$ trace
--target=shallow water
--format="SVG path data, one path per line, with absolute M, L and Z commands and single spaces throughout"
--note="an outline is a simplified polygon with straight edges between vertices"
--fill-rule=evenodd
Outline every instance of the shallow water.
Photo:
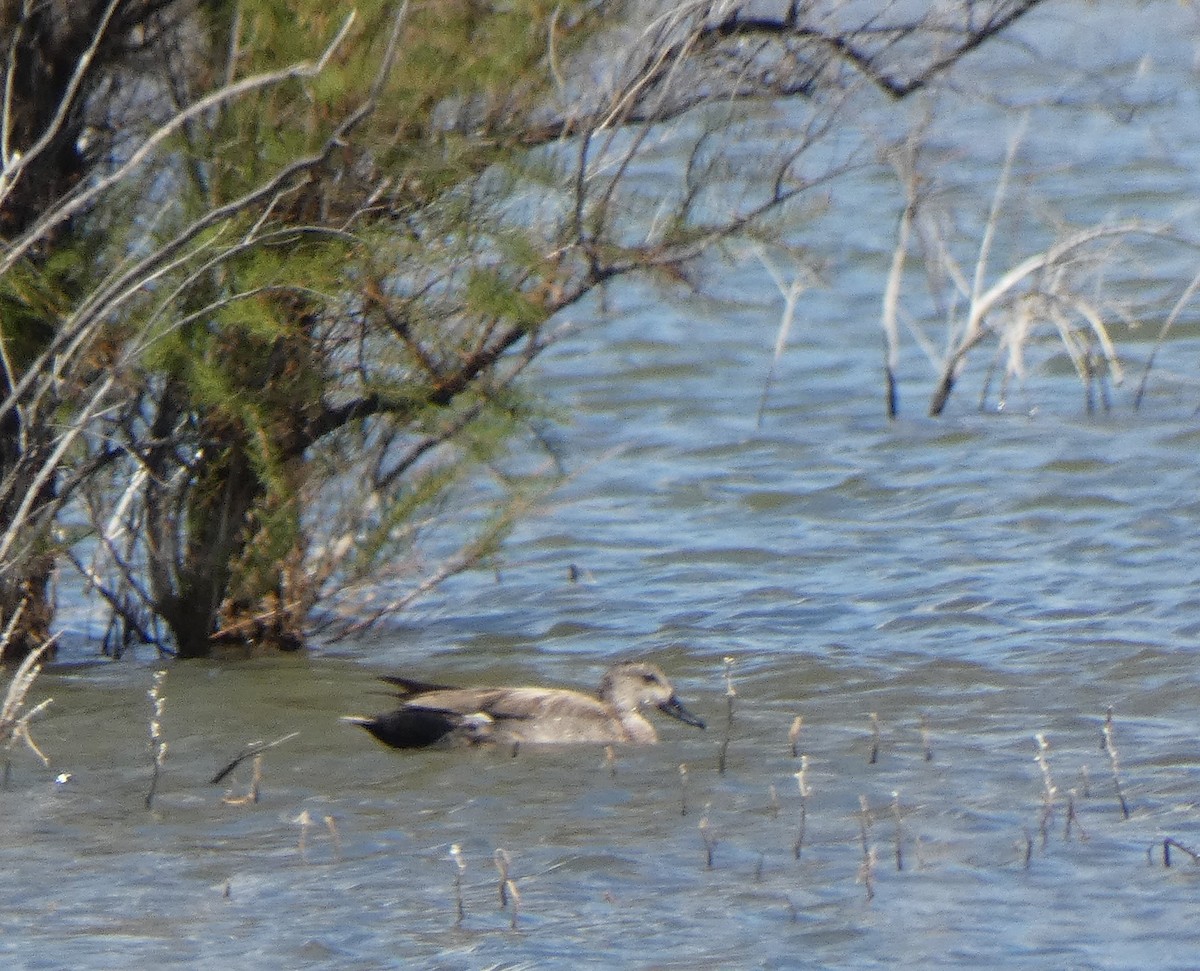
M 573 417 L 557 434 L 575 476 L 514 534 L 498 571 L 455 578 L 391 629 L 298 658 L 171 665 L 165 682 L 167 761 L 153 809 L 147 812 L 150 656 L 115 664 L 87 663 L 94 649 L 79 636 L 92 607 L 76 603 L 62 663 L 43 674 L 31 697 L 55 700 L 34 731 L 51 769 L 18 748 L 0 806 L 7 823 L 0 850 L 8 884 L 0 914 L 0 953 L 7 967 L 543 967 L 1194 967 L 1200 933 L 1192 920 L 1200 870 L 1181 850 L 1163 867 L 1164 838 L 1200 850 L 1200 676 L 1193 647 L 1200 627 L 1196 388 L 1166 375 L 1193 369 L 1200 343 L 1183 327 L 1140 414 L 1118 388 L 1113 413 L 1091 415 L 1063 363 L 1046 356 L 1002 414 L 975 410 L 982 365 L 968 375 L 943 420 L 921 418 L 932 379 L 916 358 L 906 359 L 901 420 L 883 418 L 875 319 L 892 215 L 871 224 L 860 209 L 849 222 L 838 286 L 807 296 L 763 418 L 754 422 L 779 312 L 767 274 L 747 262 L 718 283 L 741 300 L 732 308 L 631 286 L 613 290 L 539 366 L 538 381 Z M 594 750 L 399 754 L 336 718 L 388 707 L 373 678 L 387 670 L 472 683 L 540 682 L 589 687 L 611 661 L 637 654 L 657 659 L 708 732 L 660 719 L 661 746 L 606 755 Z M 1115 159 L 1123 206 L 1156 219 L 1195 189 L 1190 103 L 1196 95 L 1189 44 L 1171 37 L 1171 4 L 1141 9 L 1138 36 L 1155 55 L 1139 85 L 1176 94 L 1136 124 L 1060 133 L 1087 162 L 1064 172 L 1056 203 L 1080 219 L 1113 203 L 1113 172 L 1092 162 Z M 264 755 L 260 801 L 229 805 L 249 788 L 248 764 L 221 786 L 208 779 L 249 741 L 301 734 Z M 1006 133 L 998 122 L 970 146 L 985 209 Z M 508 852 L 520 905 L 501 908 L 493 853 Z M 1033 125 L 1030 168 L 1059 157 L 1054 127 Z M 802 801 L 787 732 L 798 714 L 808 796 Z M 1126 820 L 1100 732 L 1110 706 Z M 1053 794 L 1048 817 L 1035 734 L 1045 733 Z M 1134 372 L 1149 346 L 1134 333 L 1122 345 Z M 724 657 L 733 658 L 733 722 L 728 728 Z M 453 844 L 465 860 L 459 915 Z

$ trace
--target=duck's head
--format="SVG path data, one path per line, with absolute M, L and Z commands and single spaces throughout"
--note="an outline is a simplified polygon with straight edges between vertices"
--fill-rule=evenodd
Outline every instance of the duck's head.
M 666 714 L 689 725 L 703 729 L 706 723 L 685 708 L 677 697 L 672 685 L 660 668 L 647 662 L 630 662 L 617 665 L 607 671 L 600 685 L 599 696 L 620 710 L 633 711 L 650 707 L 654 707 Z

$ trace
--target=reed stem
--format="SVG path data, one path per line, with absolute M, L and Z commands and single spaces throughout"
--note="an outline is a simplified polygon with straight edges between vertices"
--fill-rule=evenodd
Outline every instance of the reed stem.
M 151 688 L 147 692 L 152 704 L 152 712 L 149 724 L 149 745 L 152 768 L 152 774 L 149 789 L 145 798 L 145 809 L 151 810 L 153 805 L 167 753 L 168 746 L 163 737 L 161 722 L 165 708 L 165 697 L 163 692 L 167 671 L 163 669 L 155 672 Z

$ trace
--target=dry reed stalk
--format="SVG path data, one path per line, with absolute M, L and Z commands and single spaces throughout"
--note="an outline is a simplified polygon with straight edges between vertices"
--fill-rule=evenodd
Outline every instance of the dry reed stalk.
M 857 882 L 864 884 L 866 891 L 866 902 L 871 902 L 875 896 L 874 885 L 874 875 L 877 862 L 877 852 L 876 847 L 872 845 L 865 852 L 859 868 Z
M 312 816 L 306 808 L 291 821 L 300 826 L 300 832 L 298 842 L 298 852 L 302 861 L 307 862 L 307 842 L 308 832 L 312 824 Z
M 680 813 L 681 817 L 686 817 L 688 813 L 687 794 L 688 768 L 686 763 L 681 763 L 678 768 L 680 792 Z
M 149 746 L 152 768 L 152 774 L 149 789 L 145 798 L 145 809 L 151 810 L 153 805 L 168 749 L 168 745 L 163 737 L 161 721 L 165 707 L 165 697 L 163 692 L 167 671 L 163 669 L 154 673 L 152 686 L 147 692 L 152 704 L 152 712 L 149 724 Z
M 1177 301 L 1158 332 L 1152 349 L 1147 358 L 1144 368 L 1133 402 L 1133 410 L 1138 410 L 1145 394 L 1150 372 L 1154 364 L 1157 355 L 1164 343 L 1168 332 L 1173 327 L 1176 320 L 1200 287 L 1200 273 L 1197 273 Z
M 952 324 L 943 350 L 935 353 L 917 327 L 912 330 L 940 373 L 929 406 L 929 415 L 941 415 L 972 350 L 989 338 L 997 338 L 996 359 L 1007 358 L 1000 407 L 1004 404 L 1009 379 L 1025 375 L 1025 349 L 1043 328 L 1056 333 L 1090 399 L 1097 384 L 1108 407 L 1108 379 L 1120 384 L 1123 369 L 1105 318 L 1108 309 L 1092 296 L 1104 281 L 1084 279 L 1083 272 L 1094 267 L 1096 276 L 1115 259 L 1115 248 L 1134 235 L 1167 236 L 1165 228 L 1135 220 L 1103 222 L 1059 235 L 1053 243 L 1012 265 L 989 283 L 990 263 L 1027 117 L 1012 137 L 999 176 L 971 273 L 960 267 L 934 221 L 924 218 L 919 225 L 933 237 L 925 263 L 948 281 L 953 306 L 946 309 Z M 1167 327 L 1200 285 L 1198 275 L 1173 311 Z M 893 257 L 892 284 L 902 268 L 903 250 L 899 244 Z M 889 304 L 897 299 L 889 290 L 885 294 L 885 333 L 895 330 L 895 322 L 887 323 Z M 912 177 L 901 169 L 903 158 L 896 163 L 912 201 Z M 988 399 L 994 362 L 981 394 L 981 408 Z M 902 220 L 899 243 L 906 242 L 907 226 Z M 960 301 L 966 305 L 961 313 L 954 311 Z
M 892 807 L 895 827 L 895 861 L 897 871 L 902 871 L 904 867 L 903 858 L 903 841 L 902 816 L 899 795 L 899 791 L 893 791 Z
M 706 805 L 705 813 L 699 822 L 698 828 L 705 846 L 706 856 L 706 869 L 713 869 L 714 865 L 714 855 L 716 846 L 718 842 L 712 831 L 709 821 L 708 811 L 710 807 Z
M 1086 841 L 1090 838 L 1079 819 L 1076 807 L 1077 789 L 1071 788 L 1068 792 L 1067 816 L 1064 831 L 1064 840 L 1071 840 L 1073 826 L 1078 829 L 1081 841 Z
M 869 723 L 872 735 L 872 742 L 868 762 L 873 765 L 877 764 L 878 760 L 881 741 L 881 732 L 878 714 L 872 711 L 869 715 Z
M 514 932 L 517 928 L 522 898 L 514 881 L 510 880 L 505 880 L 505 886 L 506 892 L 512 903 L 510 927 Z
M 797 715 L 793 720 L 788 735 L 792 757 L 797 759 L 800 755 L 799 746 L 799 742 L 803 727 L 803 716 Z
M 1113 710 L 1110 706 L 1106 712 L 1104 725 L 1102 729 L 1102 746 L 1107 752 L 1109 756 L 1116 794 L 1118 799 L 1123 818 L 1127 820 L 1130 818 L 1130 811 L 1121 785 L 1119 759 L 1113 736 Z
M 509 873 L 511 860 L 509 854 L 504 849 L 498 848 L 493 853 L 493 861 L 499 876 L 498 887 L 499 904 L 502 909 L 508 905 L 508 890 L 507 886 L 510 882 Z
M 929 762 L 933 761 L 933 754 L 931 744 L 931 732 L 928 717 L 925 713 L 921 713 L 919 719 L 919 728 L 921 736 L 924 761 Z
M 797 781 L 800 803 L 800 812 L 797 836 L 793 847 L 795 859 L 800 860 L 803 844 L 806 835 L 807 813 L 807 800 L 811 790 L 807 782 L 808 755 L 801 755 L 801 769 L 794 775 Z
M 341 858 L 342 846 L 339 830 L 335 819 L 332 815 L 326 814 L 323 818 L 327 830 L 330 834 L 334 848 L 335 856 Z
M 1037 745 L 1037 751 L 1035 758 L 1041 772 L 1043 787 L 1043 797 L 1042 810 L 1039 828 L 1043 850 L 1047 846 L 1049 825 L 1053 815 L 1057 788 L 1054 786 L 1048 762 L 1048 754 L 1050 747 L 1044 733 L 1036 733 L 1035 738 Z
M 860 843 L 862 852 L 865 858 L 868 852 L 870 829 L 872 822 L 871 812 L 866 794 L 860 794 L 859 799 Z
M 725 775 L 727 754 L 731 738 L 734 713 L 734 699 L 736 695 L 736 690 L 733 683 L 732 670 L 734 660 L 733 656 L 724 656 L 724 673 L 725 693 L 727 704 L 727 716 L 724 736 L 720 747 L 718 761 L 718 769 L 719 775 Z
M 460 845 L 456 843 L 451 845 L 449 853 L 456 866 L 454 884 L 456 907 L 456 926 L 461 925 L 465 918 L 465 910 L 462 884 L 467 865 Z
M 769 784 L 769 809 L 772 819 L 777 819 L 781 810 L 781 806 L 777 790 L 775 784 Z

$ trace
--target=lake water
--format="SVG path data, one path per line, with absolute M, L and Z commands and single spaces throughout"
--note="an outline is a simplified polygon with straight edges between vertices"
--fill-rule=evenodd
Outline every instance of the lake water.
M 497 570 L 455 578 L 390 628 L 298 658 L 170 665 L 162 727 L 170 747 L 152 811 L 145 808 L 152 657 L 92 664 L 93 645 L 68 631 L 63 662 L 42 675 L 31 697 L 55 699 L 34 732 L 52 767 L 17 749 L 5 790 L 0 954 L 10 968 L 160 968 L 902 967 L 1195 968 L 1200 939 L 1194 918 L 1200 868 L 1179 848 L 1164 867 L 1164 839 L 1200 852 L 1200 493 L 1197 489 L 1197 330 L 1186 314 L 1135 414 L 1130 381 L 1113 392 L 1113 411 L 1090 414 L 1065 357 L 1048 347 L 1002 412 L 975 407 L 990 348 L 984 348 L 941 420 L 923 418 L 934 377 L 917 351 L 905 352 L 900 420 L 883 417 L 879 301 L 896 217 L 877 174 L 837 190 L 828 217 L 797 232 L 831 253 L 830 285 L 804 296 L 760 426 L 755 421 L 781 308 L 773 283 L 755 260 L 711 270 L 722 304 L 628 284 L 575 317 L 578 329 L 540 362 L 537 380 L 571 420 L 553 431 L 574 474 L 514 535 Z M 1113 64 L 1104 81 L 1145 99 L 1130 121 L 1046 109 L 1031 116 L 1025 162 L 1046 178 L 1020 187 L 1080 224 L 1106 215 L 1175 220 L 1189 233 L 1199 172 L 1193 15 L 1180 5 L 1060 5 L 1026 29 L 1052 33 L 1064 53 L 1098 44 L 1084 26 L 1101 20 Z M 645 749 L 405 754 L 385 749 L 336 716 L 387 709 L 374 677 L 388 671 L 471 683 L 540 682 L 591 687 L 610 662 L 635 655 L 658 660 L 708 731 L 662 720 L 662 745 Z M 1013 119 L 997 111 L 976 114 L 938 136 L 964 158 L 956 172 L 979 192 L 974 217 L 985 213 Z M 1122 270 L 1169 308 L 1195 270 L 1178 254 Z M 208 780 L 248 742 L 300 733 L 264 755 L 259 802 L 235 802 L 250 786 L 248 764 L 220 786 Z M 1119 338 L 1132 374 L 1146 358 L 1160 316 Z M 520 902 L 501 907 L 494 853 L 504 849 Z M 802 799 L 788 731 L 798 715 L 807 795 Z M 1110 708 L 1120 791 L 1101 735 Z M 80 630 L 91 607 L 76 603 L 67 613 Z M 726 657 L 736 693 L 728 721 Z M 1083 100 L 1080 82 L 1059 100 Z

